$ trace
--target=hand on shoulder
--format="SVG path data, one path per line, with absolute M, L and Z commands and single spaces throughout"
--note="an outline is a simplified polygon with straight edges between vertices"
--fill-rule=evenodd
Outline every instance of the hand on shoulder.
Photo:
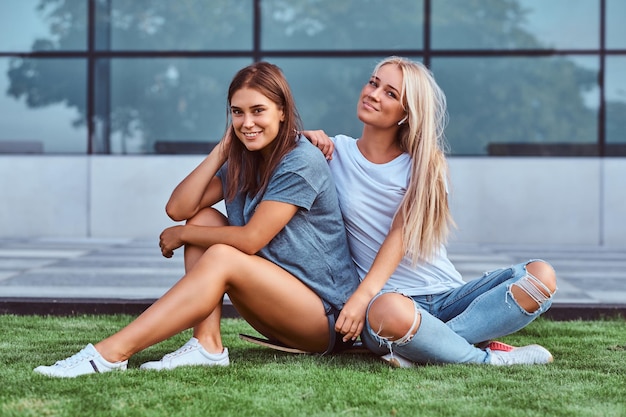
M 322 130 L 306 130 L 301 132 L 311 143 L 320 149 L 327 160 L 331 160 L 334 149 L 334 143 L 326 133 Z

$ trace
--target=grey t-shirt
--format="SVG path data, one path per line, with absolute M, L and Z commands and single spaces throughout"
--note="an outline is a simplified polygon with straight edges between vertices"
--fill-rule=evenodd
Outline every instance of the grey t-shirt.
M 304 138 L 300 137 L 296 148 L 284 157 L 273 174 L 266 190 L 262 193 L 255 196 L 246 196 L 239 194 L 231 201 L 226 203 L 226 207 L 229 224 L 237 226 L 245 225 L 253 215 L 258 204 L 265 200 L 282 202 L 295 205 L 299 208 L 295 215 L 279 233 L 257 254 L 281 267 L 299 279 L 315 292 L 323 301 L 328 313 L 330 305 L 340 310 L 358 285 L 359 279 L 349 253 L 346 233 L 338 202 L 335 186 L 327 163 L 321 152 Z M 226 170 L 225 165 L 218 173 L 225 190 Z

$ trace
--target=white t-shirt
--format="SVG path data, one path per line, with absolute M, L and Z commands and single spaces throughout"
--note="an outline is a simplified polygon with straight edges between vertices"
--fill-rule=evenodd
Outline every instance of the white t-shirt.
M 386 164 L 373 164 L 362 155 L 356 144 L 356 140 L 347 136 L 339 135 L 333 138 L 335 149 L 332 159 L 329 163 L 336 185 L 341 209 L 346 227 L 351 254 L 361 279 L 365 277 L 390 229 L 393 217 L 398 208 L 409 182 L 411 165 L 411 159 L 406 152 Z M 431 263 L 421 263 L 413 267 L 410 259 L 405 256 L 382 290 L 394 290 L 410 295 L 423 295 L 440 293 L 463 284 L 462 277 L 449 260 L 446 249 L 444 245 Z

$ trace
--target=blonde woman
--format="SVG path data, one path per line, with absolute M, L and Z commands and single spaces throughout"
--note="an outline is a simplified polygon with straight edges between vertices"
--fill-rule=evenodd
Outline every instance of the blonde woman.
M 556 288 L 556 276 L 552 267 L 544 261 L 533 260 L 487 273 L 481 278 L 465 282 L 448 258 L 444 244 L 453 221 L 449 210 L 447 183 L 448 171 L 444 150 L 443 132 L 447 113 L 445 96 L 426 66 L 400 57 L 389 57 L 378 64 L 361 92 L 357 106 L 357 115 L 364 127 L 359 139 L 340 135 L 330 139 L 321 131 L 305 131 L 305 135 L 326 154 L 337 188 L 353 260 L 360 275 L 361 283 L 342 310 L 336 322 L 336 329 L 348 341 L 360 336 L 366 347 L 394 366 L 409 367 L 416 363 L 476 363 L 497 365 L 550 363 L 553 359 L 549 351 L 538 345 L 515 348 L 498 342 L 484 343 L 482 350 L 475 345 L 515 332 L 527 325 L 550 307 Z

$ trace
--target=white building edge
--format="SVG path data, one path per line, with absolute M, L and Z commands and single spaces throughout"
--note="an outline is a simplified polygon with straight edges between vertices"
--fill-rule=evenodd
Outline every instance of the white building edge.
M 626 247 L 626 158 L 608 157 L 567 158 L 563 157 L 449 157 L 451 174 L 450 201 L 457 226 L 452 242 L 471 243 L 604 246 Z M 90 156 L 18 155 L 0 155 L 0 238 L 41 237 L 96 238 L 158 238 L 162 229 L 174 224 L 165 214 L 164 208 L 171 191 L 201 160 L 204 156 L 145 156 L 94 155 Z

